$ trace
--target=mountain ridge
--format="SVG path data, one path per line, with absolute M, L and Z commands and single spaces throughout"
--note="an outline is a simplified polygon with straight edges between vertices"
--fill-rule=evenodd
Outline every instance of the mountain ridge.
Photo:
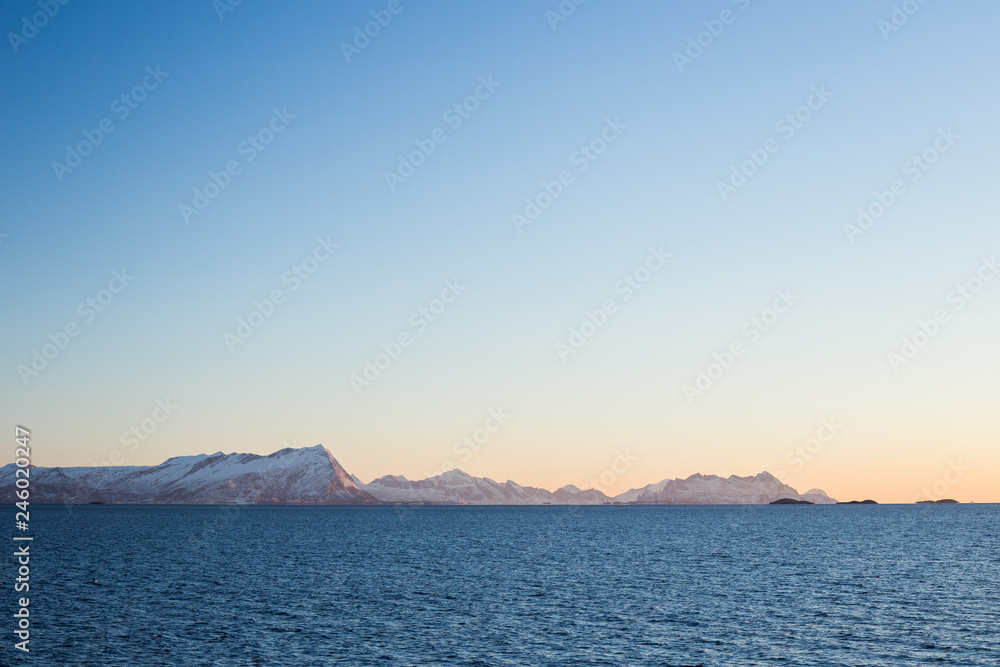
M 158 504 L 379 504 L 378 500 L 359 487 L 325 447 L 317 445 L 298 449 L 286 448 L 268 455 L 241 453 L 221 453 L 171 457 L 157 466 L 117 466 L 32 468 L 30 472 L 31 501 L 74 504 L 97 503 Z M 14 463 L 0 468 L 0 474 L 14 477 Z M 0 496 L 5 502 L 13 502 L 13 488 L 7 488 Z
M 553 491 L 519 484 L 511 479 L 501 483 L 486 477 L 475 477 L 456 468 L 421 480 L 410 480 L 401 475 L 384 475 L 365 484 L 348 472 L 322 444 L 309 447 L 287 447 L 267 455 L 233 452 L 170 457 L 157 466 L 31 467 L 31 501 L 43 503 L 202 504 L 418 504 L 529 505 L 680 504 L 766 504 L 784 498 L 829 505 L 838 502 L 818 488 L 801 494 L 766 471 L 748 477 L 695 474 L 683 479 L 666 479 L 610 497 L 599 489 L 582 489 L 570 483 Z M 13 484 L 0 494 L 1 502 L 15 502 Z M 13 478 L 15 464 L 0 467 L 0 474 Z

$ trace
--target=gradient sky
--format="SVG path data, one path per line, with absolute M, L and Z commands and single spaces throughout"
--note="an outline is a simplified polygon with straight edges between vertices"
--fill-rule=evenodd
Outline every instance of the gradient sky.
M 986 1 L 929 2 L 885 36 L 878 22 L 892 19 L 892 1 L 586 2 L 552 28 L 557 0 L 480 3 L 410 2 L 347 63 L 342 47 L 389 2 L 244 2 L 221 16 L 209 0 L 148 3 L 69 3 L 15 50 L 8 35 L 0 49 L 2 144 L 0 152 L 1 403 L 4 423 L 30 427 L 36 465 L 155 464 L 175 455 L 324 444 L 363 481 L 390 472 L 418 479 L 452 465 L 476 475 L 552 488 L 598 480 L 608 494 L 694 472 L 749 475 L 768 469 L 802 491 L 818 486 L 837 498 L 908 502 L 924 493 L 976 502 L 1000 501 L 997 402 L 1000 280 L 987 281 L 971 301 L 954 296 L 1000 249 L 997 201 L 999 5 Z M 563 361 L 555 347 L 609 298 L 618 309 L 579 351 Z M 241 170 L 205 209 L 186 223 L 178 208 L 233 159 Z M 884 215 L 851 244 L 844 228 L 898 178 L 906 188 Z M 510 219 L 565 169 L 574 179 L 538 218 L 519 233 Z M 716 184 L 772 137 L 779 149 L 725 202 Z M 384 175 L 438 127 L 447 139 L 392 192 Z M 286 299 L 245 342 L 231 351 L 224 337 L 276 288 Z M 413 342 L 359 395 L 350 379 L 403 331 Z M 682 389 L 736 340 L 746 351 L 693 403 Z M 61 181 L 52 167 L 106 117 L 115 129 Z M 948 319 L 909 362 L 894 369 L 888 357 L 940 308 Z M 26 384 L 18 367 L 74 321 L 80 332 Z M 672 256 L 627 302 L 615 285 L 645 262 L 651 246 Z M 448 279 L 468 288 L 423 332 L 410 317 L 440 294 Z M 77 310 L 123 269 L 134 278 L 92 322 Z M 771 305 L 780 289 L 790 289 L 796 302 L 754 341 L 741 329 Z M 726 9 L 732 21 L 680 72 L 673 58 Z M 340 245 L 297 290 L 282 277 L 314 252 L 319 237 Z M 268 125 L 275 108 L 295 116 L 251 162 L 239 146 Z M 148 66 L 168 74 L 123 120 L 113 102 L 146 78 Z M 789 138 L 775 123 L 809 100 L 813 86 L 833 93 Z M 949 129 L 957 138 L 915 182 L 903 166 Z M 159 398 L 178 407 L 138 446 L 122 445 L 122 434 L 153 416 Z M 578 149 L 600 135 L 609 118 L 627 126 L 581 173 Z M 481 77 L 499 84 L 456 129 L 444 114 L 478 89 Z M 485 424 L 492 408 L 510 417 L 475 453 L 453 445 Z M 16 0 L 0 8 L 2 32 L 19 34 L 38 3 Z M 827 418 L 839 425 L 825 443 L 811 442 Z

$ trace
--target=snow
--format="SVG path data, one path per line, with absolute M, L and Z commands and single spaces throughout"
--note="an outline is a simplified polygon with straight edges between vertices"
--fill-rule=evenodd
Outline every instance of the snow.
M 686 479 L 669 479 L 624 492 L 612 499 L 600 491 L 567 484 L 554 492 L 539 488 L 523 486 L 511 480 L 501 484 L 486 477 L 478 478 L 456 469 L 422 480 L 410 480 L 400 475 L 386 475 L 364 485 L 344 469 L 323 445 L 294 449 L 289 447 L 267 455 L 244 453 L 219 453 L 174 457 L 157 466 L 127 466 L 34 468 L 31 473 L 33 496 L 41 502 L 77 502 L 240 503 L 346 503 L 403 502 L 455 504 L 595 504 L 612 503 L 671 504 L 765 504 L 785 497 L 817 503 L 836 503 L 819 488 L 802 495 L 766 471 L 751 477 L 694 474 Z M 13 463 L 0 469 L 0 474 L 13 478 Z
M 767 471 L 750 477 L 731 476 L 725 479 L 717 476 L 696 474 L 684 479 L 670 479 L 639 489 L 633 489 L 614 498 L 618 502 L 628 502 L 666 504 L 766 504 L 782 498 L 787 498 L 822 503 L 836 502 L 821 492 L 801 495 L 793 488 L 783 483 Z
M 387 502 L 405 502 L 451 504 L 522 504 L 527 505 L 564 503 L 570 500 L 569 494 L 580 493 L 579 488 L 568 492 L 565 486 L 562 494 L 554 494 L 544 489 L 523 486 L 511 480 L 501 484 L 491 479 L 474 477 L 458 469 L 455 469 L 426 479 L 410 481 L 401 476 L 384 476 L 362 487 L 377 498 Z M 580 498 L 571 502 L 600 504 L 611 500 L 598 492 L 592 492 L 593 497 Z
M 35 498 L 44 503 L 47 493 L 55 502 L 87 502 L 93 500 L 108 502 L 213 503 L 297 502 L 318 503 L 341 502 L 376 502 L 361 489 L 322 445 L 312 447 L 282 450 L 266 456 L 244 453 L 202 455 L 174 457 L 157 466 L 123 466 L 56 468 L 36 468 L 31 472 Z M 13 474 L 7 465 L 0 474 Z

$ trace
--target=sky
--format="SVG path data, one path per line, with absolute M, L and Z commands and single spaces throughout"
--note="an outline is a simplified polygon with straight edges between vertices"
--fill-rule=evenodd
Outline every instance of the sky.
M 3 143 L 0 152 L 0 371 L 3 423 L 31 428 L 34 465 L 154 465 L 172 456 L 221 451 L 264 453 L 321 443 L 364 482 L 387 473 L 419 479 L 449 469 L 551 489 L 570 483 L 612 494 L 675 476 L 773 473 L 801 491 L 819 487 L 838 499 L 1000 501 L 997 419 L 1000 305 L 997 157 L 1000 152 L 996 2 L 861 1 L 559 2 L 161 2 L 124 4 L 14 0 L 0 7 Z

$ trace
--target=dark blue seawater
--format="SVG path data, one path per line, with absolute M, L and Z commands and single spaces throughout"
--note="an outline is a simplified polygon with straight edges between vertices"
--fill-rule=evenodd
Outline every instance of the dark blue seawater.
M 13 618 L 0 624 L 0 660 L 3 664 L 86 665 L 999 665 L 1000 657 L 1000 505 L 951 506 L 473 507 L 322 507 L 32 506 L 31 656 L 13 651 Z M 14 557 L 8 554 L 1 577 L 13 611 Z

